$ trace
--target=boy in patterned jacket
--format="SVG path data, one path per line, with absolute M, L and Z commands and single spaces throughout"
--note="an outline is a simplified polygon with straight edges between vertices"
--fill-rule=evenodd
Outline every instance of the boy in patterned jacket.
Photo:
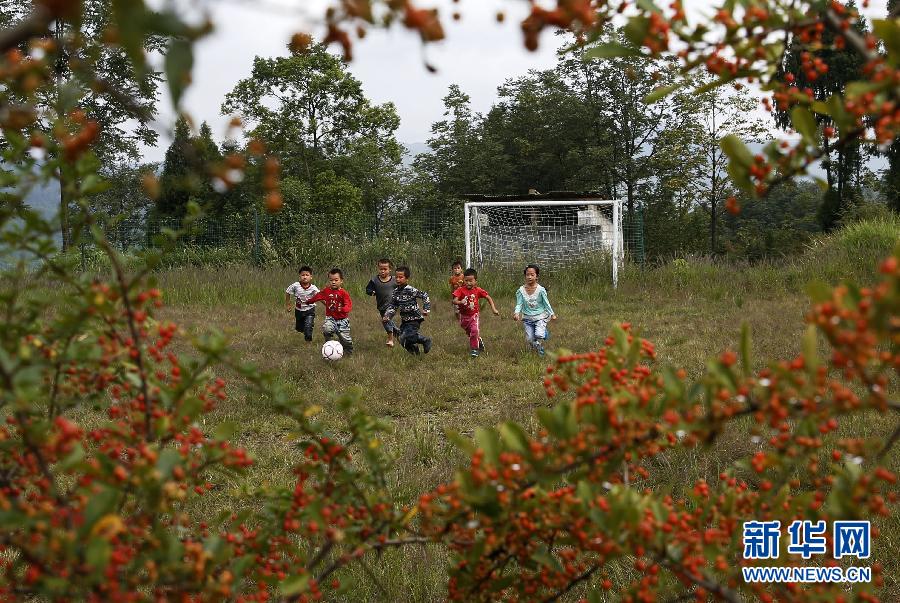
M 352 356 L 353 346 L 350 331 L 349 313 L 352 309 L 352 301 L 347 291 L 342 288 L 343 280 L 343 274 L 340 268 L 332 268 L 329 272 L 329 282 L 327 287 L 309 299 L 307 303 L 312 304 L 321 301 L 325 304 L 326 317 L 323 324 L 323 333 L 326 341 L 331 340 L 335 335 L 340 342 L 344 350 L 344 356 Z
M 420 325 L 430 311 L 430 300 L 427 293 L 416 289 L 408 284 L 410 269 L 405 266 L 399 266 L 395 273 L 396 286 L 383 317 L 385 323 L 391 320 L 395 313 L 399 313 L 401 320 L 399 339 L 400 344 L 409 352 L 413 354 L 420 354 L 418 345 L 422 344 L 422 351 L 427 354 L 431 350 L 432 344 L 432 339 L 423 335 L 419 331 Z M 422 307 L 420 312 L 418 299 L 422 299 Z

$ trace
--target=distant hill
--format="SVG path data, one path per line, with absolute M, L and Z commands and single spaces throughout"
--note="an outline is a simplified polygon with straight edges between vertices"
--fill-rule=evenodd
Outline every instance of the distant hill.
M 411 166 L 414 159 L 417 155 L 425 153 L 431 153 L 431 149 L 427 143 L 419 142 L 415 142 L 413 143 L 403 143 L 407 149 L 407 153 L 403 156 L 403 165 L 407 167 Z
M 39 211 L 46 217 L 50 217 L 57 213 L 59 208 L 59 183 L 54 180 L 47 183 L 41 183 L 34 188 L 30 192 L 25 198 L 25 204 Z

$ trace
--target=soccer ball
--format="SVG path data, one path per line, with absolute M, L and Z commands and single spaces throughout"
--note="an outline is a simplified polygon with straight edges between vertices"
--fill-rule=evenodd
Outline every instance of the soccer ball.
M 330 340 L 325 342 L 322 348 L 322 359 L 334 361 L 342 358 L 344 350 L 342 344 L 338 341 Z

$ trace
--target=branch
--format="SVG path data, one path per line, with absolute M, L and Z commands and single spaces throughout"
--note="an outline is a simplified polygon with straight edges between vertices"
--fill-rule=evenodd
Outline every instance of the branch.
M 144 353 L 142 348 L 143 338 L 135 323 L 134 310 L 131 305 L 131 301 L 129 297 L 131 286 L 125 275 L 123 266 L 119 260 L 115 251 L 105 238 L 97 242 L 99 246 L 103 248 L 109 258 L 119 284 L 123 305 L 125 309 L 128 325 L 134 348 L 137 352 L 136 362 L 140 384 L 140 389 L 144 399 L 145 411 L 145 432 L 147 440 L 152 440 L 152 407 L 144 364 Z M 143 271 L 138 277 L 143 277 Z
M 876 461 L 882 461 L 888 453 L 897 442 L 900 438 L 900 425 L 894 430 L 894 431 L 885 444 L 879 452 L 876 457 Z
M 725 586 L 711 581 L 701 576 L 694 574 L 688 570 L 681 566 L 673 563 L 663 555 L 661 554 L 656 556 L 658 563 L 671 571 L 676 575 L 680 574 L 706 590 L 717 595 L 722 599 L 731 603 L 742 603 L 741 598 L 733 591 Z
M 843 36 L 847 43 L 857 51 L 862 57 L 871 62 L 882 59 L 875 51 L 869 48 L 864 37 L 850 26 L 845 31 L 842 27 L 843 20 L 830 8 L 823 13 L 823 23 L 837 34 Z
M 824 148 L 820 148 L 810 155 L 807 158 L 800 166 L 786 171 L 780 176 L 767 185 L 766 195 L 776 187 L 790 180 L 795 176 L 801 173 L 805 173 L 807 169 L 811 164 L 820 159 L 826 154 Z M 865 132 L 865 127 L 859 127 L 849 132 L 844 136 L 840 138 L 838 142 L 829 149 L 831 150 L 838 150 L 846 146 L 852 141 L 854 141 Z
M 46 7 L 37 3 L 34 9 L 27 18 L 11 28 L 0 30 L 0 52 L 5 52 L 17 46 L 21 43 L 34 37 L 40 36 L 48 33 L 49 24 L 53 21 L 53 15 L 48 11 Z
M 551 603 L 559 599 L 580 583 L 590 578 L 600 567 L 599 565 L 594 565 L 594 566 L 577 577 L 572 580 L 564 589 L 545 599 L 543 599 L 543 603 Z

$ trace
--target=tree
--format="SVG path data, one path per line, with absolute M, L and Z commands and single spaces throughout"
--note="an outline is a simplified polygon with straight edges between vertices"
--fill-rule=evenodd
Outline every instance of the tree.
M 896 138 L 890 145 L 887 152 L 888 162 L 888 169 L 885 174 L 884 179 L 884 187 L 886 199 L 888 204 L 895 212 L 900 213 L 900 142 Z M 896 15 L 900 9 L 900 2 L 897 0 L 888 0 L 887 5 L 887 9 L 888 15 Z
M 179 117 L 176 123 L 173 140 L 166 152 L 160 179 L 160 196 L 157 202 L 157 210 L 160 215 L 182 217 L 186 213 L 187 205 L 191 198 L 200 188 L 200 183 L 202 166 L 197 162 L 189 125 L 185 117 Z
M 526 76 L 505 82 L 497 88 L 499 100 L 486 115 L 483 125 L 483 140 L 494 145 L 504 157 L 505 171 L 485 170 L 495 177 L 494 191 L 514 194 L 524 194 L 530 189 L 546 192 L 565 189 L 573 180 L 573 176 L 580 172 L 588 144 L 583 125 L 586 118 L 584 107 L 560 75 L 555 70 L 541 71 L 530 71 Z
M 53 60 L 49 77 L 32 81 L 38 87 L 30 92 L 30 98 L 13 90 L 6 91 L 13 103 L 31 102 L 36 110 L 36 130 L 46 137 L 55 137 L 55 128 L 77 129 L 97 132 L 90 148 L 100 160 L 101 171 L 124 162 L 140 160 L 139 147 L 154 145 L 158 135 L 150 124 L 155 117 L 159 74 L 153 71 L 136 69 L 123 48 L 106 43 L 105 39 L 120 27 L 114 15 L 112 0 L 86 0 L 83 4 L 71 2 L 80 10 L 62 15 L 53 21 L 53 28 L 40 36 L 40 42 L 51 44 L 48 48 Z M 60 169 L 60 221 L 63 249 L 70 244 L 69 208 L 79 191 L 73 166 L 64 163 Z M 11 28 L 26 22 L 34 7 L 43 4 L 14 0 L 0 0 L 0 21 Z M 141 46 L 148 52 L 162 50 L 160 38 L 149 36 Z
M 392 105 L 383 105 L 375 112 L 362 92 L 361 84 L 345 68 L 340 59 L 328 53 L 324 46 L 316 44 L 304 49 L 294 49 L 289 56 L 269 59 L 255 57 L 251 76 L 240 81 L 226 96 L 221 108 L 223 114 L 239 116 L 252 126 L 248 134 L 265 142 L 268 147 L 278 153 L 286 173 L 303 175 L 311 185 L 315 178 L 315 170 L 326 160 L 346 153 L 353 141 L 363 136 L 390 137 L 399 124 Z
M 652 178 L 655 164 L 668 155 L 663 144 L 684 135 L 690 117 L 686 112 L 678 111 L 672 98 L 666 98 L 648 106 L 643 100 L 658 87 L 674 83 L 674 71 L 671 59 L 659 60 L 641 56 L 636 52 L 607 60 L 593 58 L 599 48 L 609 44 L 618 44 L 625 48 L 632 44 L 623 32 L 605 28 L 593 44 L 579 51 L 583 59 L 590 63 L 592 73 L 583 77 L 585 97 L 589 100 L 596 131 L 606 130 L 602 135 L 601 141 L 610 143 L 611 154 L 609 165 L 614 184 L 613 195 L 625 197 L 626 219 L 633 223 L 638 201 L 638 191 L 641 184 Z
M 361 136 L 351 141 L 346 150 L 346 154 L 336 159 L 333 163 L 336 169 L 360 191 L 363 211 L 366 216 L 371 216 L 376 232 L 391 206 L 397 204 L 402 180 L 401 167 L 404 149 L 393 134 L 399 126 L 399 119 L 393 104 L 388 103 L 382 106 L 365 108 L 361 122 L 368 125 Z
M 443 99 L 444 110 L 442 119 L 432 124 L 430 137 L 427 142 L 431 152 L 421 154 L 415 158 L 413 164 L 417 172 L 427 177 L 431 181 L 442 198 L 441 203 L 449 203 L 463 194 L 494 189 L 484 181 L 484 173 L 487 166 L 479 160 L 479 152 L 482 142 L 482 116 L 472 112 L 470 97 L 462 91 L 458 85 L 452 83 Z M 490 169 L 502 172 L 502 165 L 493 164 Z
M 697 159 L 691 167 L 691 187 L 699 194 L 700 204 L 709 214 L 709 250 L 713 255 L 720 251 L 718 232 L 722 218 L 722 207 L 727 197 L 738 194 L 727 174 L 728 160 L 721 143 L 728 136 L 734 136 L 746 143 L 760 143 L 767 130 L 762 121 L 753 115 L 759 104 L 743 86 L 738 89 L 723 87 L 715 87 L 698 94 L 689 91 L 681 97 L 686 106 L 681 110 L 694 116 L 696 131 L 691 147 L 694 152 L 682 153 L 682 157 L 693 156 Z M 700 88 L 711 83 L 711 78 L 704 77 L 697 80 L 696 85 Z M 681 131 L 676 136 L 683 135 Z
M 835 33 L 825 30 L 820 44 L 812 45 L 799 36 L 793 38 L 780 67 L 784 78 L 798 90 L 809 90 L 815 100 L 825 101 L 830 97 L 844 92 L 848 83 L 860 79 L 866 59 L 852 47 L 834 48 Z M 860 185 L 859 173 L 864 163 L 862 148 L 855 142 L 834 145 L 831 140 L 832 136 L 820 134 L 823 147 L 822 166 L 826 173 L 829 188 L 836 188 L 836 193 L 827 196 L 821 216 L 825 230 L 830 230 L 836 225 L 841 213 L 856 194 L 853 190 Z M 792 127 L 793 123 L 790 112 L 786 109 L 776 111 L 776 123 L 783 128 Z M 820 113 L 815 118 L 821 134 L 826 127 L 833 131 L 835 122 L 832 116 Z M 854 22 L 854 30 L 861 36 L 865 36 L 868 28 L 864 18 Z M 846 5 L 846 9 L 855 12 L 857 5 L 851 0 Z
M 368 215 L 380 214 L 393 197 L 398 182 L 396 173 L 402 157 L 402 150 L 394 135 L 400 121 L 392 103 L 374 106 L 364 96 L 359 82 L 348 72 L 340 59 L 328 53 L 324 46 L 316 44 L 302 48 L 293 47 L 289 56 L 269 59 L 255 58 L 251 77 L 240 81 L 226 97 L 221 108 L 223 114 L 237 114 L 250 125 L 249 135 L 264 142 L 269 150 L 281 159 L 283 173 L 287 176 L 304 179 L 315 197 L 325 193 L 315 191 L 317 183 L 332 182 L 331 177 L 339 174 L 363 194 Z M 333 174 L 322 179 L 320 173 L 329 171 Z M 355 196 L 340 197 L 349 200 Z

